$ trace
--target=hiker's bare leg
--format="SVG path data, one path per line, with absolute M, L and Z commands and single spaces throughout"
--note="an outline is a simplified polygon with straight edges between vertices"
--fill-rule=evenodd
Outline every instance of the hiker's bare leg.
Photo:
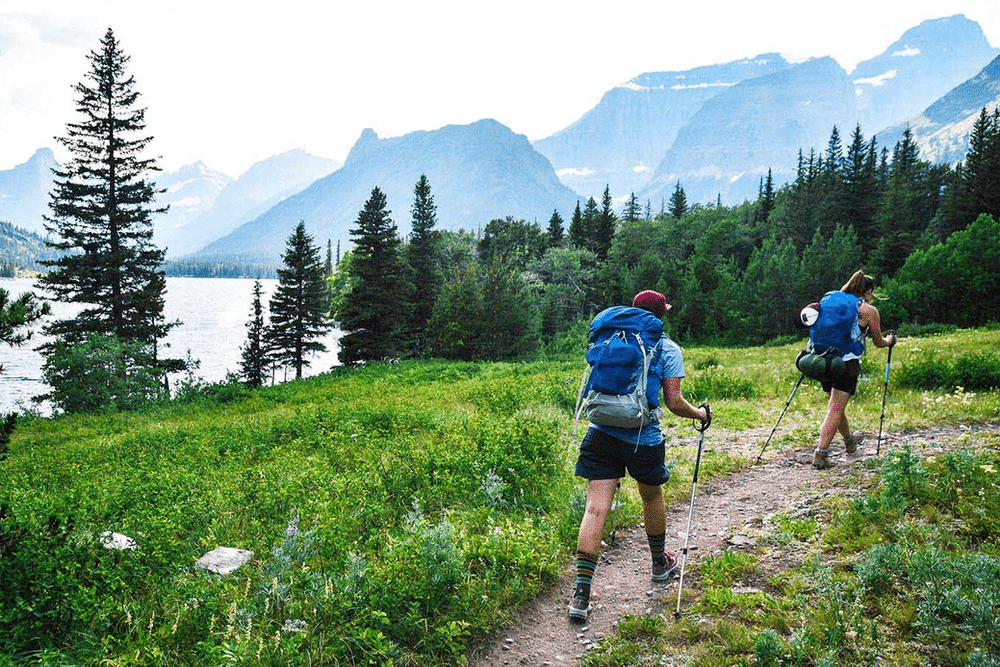
M 588 480 L 586 508 L 581 523 L 578 536 L 577 551 L 596 555 L 600 553 L 604 528 L 611 509 L 618 480 L 613 479 L 609 480 Z
M 846 414 L 846 402 L 845 404 L 845 408 L 843 413 L 838 427 L 838 431 L 844 439 L 846 443 L 846 441 L 850 440 L 851 432 L 849 427 L 848 418 Z
M 826 450 L 829 446 L 838 430 L 847 427 L 847 420 L 845 412 L 847 404 L 851 396 L 846 392 L 836 389 L 831 390 L 828 411 L 821 427 L 819 442 L 817 447 L 821 450 Z
M 639 482 L 638 487 L 639 493 L 643 503 L 643 516 L 647 535 L 661 535 L 665 533 L 666 527 L 665 505 L 661 486 L 651 486 Z

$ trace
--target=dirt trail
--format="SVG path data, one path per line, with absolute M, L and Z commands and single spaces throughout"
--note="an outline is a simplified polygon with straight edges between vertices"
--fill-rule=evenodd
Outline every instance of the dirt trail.
M 663 615 L 672 619 L 677 603 L 678 579 L 656 584 L 649 579 L 649 554 L 643 527 L 637 526 L 619 531 L 615 542 L 603 549 L 594 582 L 591 614 L 585 624 L 569 622 L 566 609 L 575 585 L 575 573 L 568 568 L 563 580 L 522 609 L 517 622 L 469 658 L 471 667 L 515 665 L 545 666 L 578 665 L 580 657 L 613 631 L 624 615 Z M 832 468 L 821 472 L 811 467 L 811 450 L 767 451 L 761 464 L 697 487 L 683 590 L 696 586 L 698 561 L 706 556 L 752 546 L 755 538 L 747 534 L 755 521 L 780 511 L 796 512 L 823 494 L 829 479 L 864 471 L 863 460 L 875 456 L 874 434 L 852 456 L 844 453 L 842 442 L 835 441 L 831 453 Z M 882 454 L 897 444 L 916 439 L 930 441 L 953 438 L 969 431 L 969 427 L 937 427 L 916 433 L 890 433 L 882 443 Z M 667 508 L 667 549 L 681 553 L 690 507 L 689 501 Z M 741 433 L 742 442 L 763 443 L 768 433 Z M 971 430 L 998 431 L 999 425 L 980 425 Z M 711 438 L 706 434 L 705 447 L 709 449 Z M 682 614 L 688 603 L 682 600 Z

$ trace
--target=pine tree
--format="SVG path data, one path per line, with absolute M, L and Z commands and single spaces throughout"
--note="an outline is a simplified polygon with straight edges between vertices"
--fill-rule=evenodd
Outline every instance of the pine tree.
M 414 188 L 414 201 L 411 208 L 412 220 L 412 228 L 407 253 L 407 259 L 412 275 L 412 283 L 421 287 L 414 292 L 410 322 L 410 331 L 415 340 L 416 352 L 422 355 L 427 324 L 432 314 L 434 305 L 443 283 L 443 273 L 441 269 L 440 246 L 439 235 L 435 229 L 436 223 L 436 208 L 428 179 L 422 174 Z
M 680 219 L 688 209 L 686 195 L 679 181 L 677 181 L 675 188 L 670 198 L 669 209 L 670 214 L 676 219 Z
M 597 248 L 597 232 L 600 221 L 600 212 L 596 200 L 591 196 L 585 204 L 582 215 L 582 225 L 585 235 L 583 249 L 589 250 L 596 254 Z
M 963 229 L 981 214 L 986 213 L 1000 219 L 1000 109 L 989 115 L 984 106 L 971 131 L 968 150 L 964 162 L 957 167 L 949 190 L 943 224 L 945 235 Z
M 874 136 L 870 142 L 865 142 L 861 133 L 860 125 L 856 125 L 844 164 L 842 183 L 843 187 L 843 224 L 853 226 L 865 251 L 871 251 L 877 241 L 875 222 L 879 194 L 876 179 L 876 159 L 877 151 Z
M 595 229 L 593 250 L 597 256 L 598 261 L 604 261 L 611 246 L 617 226 L 617 217 L 613 209 L 613 201 L 610 194 L 609 186 L 606 186 L 602 198 L 602 205 Z
M 557 209 L 554 209 L 547 228 L 547 240 L 549 248 L 557 248 L 562 247 L 564 241 L 565 233 L 563 224 L 563 220 Z
M 404 350 L 403 327 L 409 316 L 405 309 L 409 289 L 403 276 L 403 265 L 397 228 L 386 206 L 386 195 L 376 186 L 360 213 L 355 227 L 349 231 L 354 241 L 351 265 L 351 288 L 345 297 L 341 317 L 341 328 L 346 332 L 340 341 L 339 360 L 345 364 L 366 360 L 377 360 L 397 356 Z
M 161 268 L 165 252 L 152 245 L 152 217 L 167 210 L 154 204 L 160 191 L 146 177 L 159 170 L 155 159 L 140 157 L 153 138 L 145 135 L 145 109 L 136 106 L 139 94 L 126 67 L 129 60 L 109 27 L 101 42 L 100 50 L 89 53 L 91 68 L 84 81 L 74 87 L 80 121 L 67 123 L 67 136 L 58 139 L 71 156 L 64 167 L 56 172 L 45 225 L 52 238 L 46 244 L 62 253 L 58 258 L 44 263 L 51 270 L 38 281 L 58 301 L 86 304 L 74 317 L 55 321 L 45 328 L 53 340 L 42 347 L 50 363 L 57 347 L 65 352 L 92 336 L 113 337 L 138 355 L 122 368 L 136 369 L 165 383 L 166 373 L 184 369 L 182 361 L 158 359 L 157 344 L 176 323 L 166 323 L 163 312 L 166 281 Z
M 889 179 L 877 218 L 878 238 L 875 255 L 880 273 L 888 277 L 894 276 L 915 246 L 916 241 L 925 228 L 929 218 L 925 220 L 921 214 L 921 194 L 920 187 L 927 164 L 919 162 L 919 152 L 910 130 L 906 128 L 902 138 L 894 147 Z
M 318 341 L 332 326 L 327 318 L 328 292 L 319 247 L 314 245 L 313 238 L 306 233 L 304 221 L 300 221 L 286 242 L 286 249 L 283 255 L 283 267 L 277 270 L 278 284 L 269 304 L 270 318 L 265 337 L 274 362 L 294 367 L 296 379 L 302 377 L 303 368 L 310 365 L 308 354 L 326 351 L 325 345 Z
M 623 211 L 622 217 L 623 221 L 632 222 L 642 219 L 642 211 L 634 192 L 632 192 Z
M 578 200 L 572 217 L 569 229 L 569 241 L 571 246 L 580 249 L 588 249 L 588 234 L 585 228 L 582 211 Z
M 333 275 L 334 263 L 333 265 L 332 245 L 332 241 L 328 238 L 326 249 L 326 256 L 324 268 L 325 276 L 329 277 Z
M 240 373 L 248 387 L 255 388 L 262 386 L 265 380 L 269 364 L 265 341 L 265 321 L 262 300 L 262 286 L 260 281 L 255 281 L 253 289 L 253 297 L 251 309 L 251 318 L 247 325 L 247 338 L 245 343 L 241 348 L 241 354 Z
M 760 207 L 760 220 L 766 223 L 769 219 L 770 215 L 774 208 L 776 195 L 773 183 L 772 170 L 769 168 L 766 180 L 763 182 L 759 199 Z

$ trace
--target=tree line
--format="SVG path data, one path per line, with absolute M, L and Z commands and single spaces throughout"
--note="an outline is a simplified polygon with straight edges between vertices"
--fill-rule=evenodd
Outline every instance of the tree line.
M 877 276 L 884 320 L 895 325 L 936 323 L 971 327 L 1000 320 L 1000 110 L 989 114 L 984 107 L 974 126 L 966 160 L 953 168 L 924 161 L 908 128 L 890 152 L 856 127 L 845 150 L 836 126 L 824 152 L 799 153 L 796 180 L 776 189 L 770 172 L 761 180 L 757 200 L 727 207 L 720 203 L 688 205 L 681 182 L 656 216 L 631 193 L 619 216 L 606 187 L 600 204 L 592 198 L 574 208 L 568 227 L 559 211 L 554 210 L 546 226 L 510 218 L 491 220 L 479 235 L 435 230 L 430 185 L 423 176 L 415 188 L 412 233 L 408 241 L 400 239 L 377 187 L 351 233 L 354 244 L 331 281 L 332 311 L 346 333 L 340 356 L 344 363 L 398 356 L 438 356 L 461 359 L 506 359 L 532 355 L 567 332 L 579 333 L 596 310 L 628 302 L 637 290 L 650 287 L 669 295 L 675 306 L 667 326 L 686 341 L 721 344 L 757 344 L 796 333 L 794 315 L 804 305 L 841 286 L 857 268 Z

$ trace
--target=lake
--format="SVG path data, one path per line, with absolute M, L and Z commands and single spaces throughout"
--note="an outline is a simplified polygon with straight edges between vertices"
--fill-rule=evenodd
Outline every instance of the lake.
M 194 374 L 208 382 L 222 381 L 229 372 L 238 372 L 241 354 L 240 348 L 246 341 L 246 326 L 251 317 L 254 279 L 168 277 L 164 305 L 166 321 L 180 320 L 182 324 L 172 329 L 163 342 L 168 348 L 160 350 L 163 356 L 186 359 L 189 350 L 192 358 L 201 362 Z M 0 376 L 0 414 L 25 408 L 40 410 L 42 414 L 49 414 L 50 407 L 34 403 L 29 399 L 49 391 L 42 378 L 43 357 L 33 349 L 45 340 L 40 334 L 40 325 L 33 326 L 35 336 L 24 346 L 17 349 L 0 343 L 0 364 L 4 369 Z M 302 372 L 307 376 L 319 374 L 338 364 L 337 356 L 341 331 L 332 329 L 322 341 L 327 347 L 328 352 L 308 357 L 311 365 Z M 15 297 L 27 291 L 41 292 L 34 288 L 34 280 L 0 278 L 0 286 Z M 51 301 L 53 314 L 47 318 L 67 318 L 80 309 L 75 305 Z M 277 279 L 261 280 L 265 313 L 269 297 L 277 285 Z M 171 382 L 173 386 L 184 377 L 172 375 Z M 279 369 L 276 382 L 287 378 Z M 294 379 L 294 369 L 288 369 L 287 379 Z

